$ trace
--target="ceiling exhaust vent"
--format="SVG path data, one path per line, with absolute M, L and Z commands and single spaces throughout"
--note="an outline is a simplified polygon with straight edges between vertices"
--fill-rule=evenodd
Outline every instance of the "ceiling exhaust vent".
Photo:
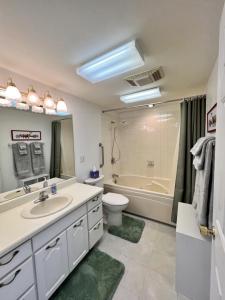
M 155 82 L 158 81 L 164 77 L 164 73 L 162 67 L 161 67 L 141 73 L 130 76 L 124 79 L 130 86 L 135 87 L 141 87 Z

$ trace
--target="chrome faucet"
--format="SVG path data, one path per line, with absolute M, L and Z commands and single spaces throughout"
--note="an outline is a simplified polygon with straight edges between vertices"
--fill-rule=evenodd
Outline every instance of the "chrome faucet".
M 29 185 L 25 185 L 24 184 L 23 189 L 25 193 L 26 194 L 31 193 L 31 187 Z
M 43 202 L 49 198 L 49 196 L 46 191 L 41 191 L 39 194 L 39 198 L 34 201 L 34 203 L 36 203 Z
M 112 176 L 113 179 L 118 178 L 120 176 L 117 174 L 113 173 Z

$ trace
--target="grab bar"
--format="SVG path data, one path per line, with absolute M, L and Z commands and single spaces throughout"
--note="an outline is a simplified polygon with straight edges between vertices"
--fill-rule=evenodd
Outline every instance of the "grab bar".
M 99 147 L 101 148 L 102 160 L 101 165 L 100 163 L 100 167 L 101 169 L 104 165 L 104 147 L 102 143 L 99 143 Z

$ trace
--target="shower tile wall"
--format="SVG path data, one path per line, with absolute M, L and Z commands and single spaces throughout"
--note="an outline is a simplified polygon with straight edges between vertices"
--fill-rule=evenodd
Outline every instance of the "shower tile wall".
M 119 133 L 121 154 L 120 167 L 120 174 L 132 174 L 144 176 L 168 178 L 172 179 L 175 175 L 176 169 L 179 134 L 179 122 L 180 115 L 178 103 L 174 104 L 161 105 L 152 109 L 147 109 L 131 112 L 119 113 Z M 148 166 L 148 161 L 154 161 L 154 167 Z
M 161 105 L 152 109 L 145 109 L 133 112 L 129 111 L 117 114 L 104 114 L 102 118 L 102 137 L 105 148 L 105 164 L 103 171 L 106 179 L 111 178 L 112 173 L 127 174 L 154 177 L 168 178 L 172 179 L 171 192 L 173 192 L 177 164 L 177 160 L 179 141 L 179 136 L 180 114 L 179 103 Z M 121 153 L 121 160 L 115 165 L 111 166 L 112 128 L 111 121 L 114 120 L 117 128 L 117 138 Z M 154 161 L 154 167 L 148 166 L 148 161 Z M 115 155 L 118 156 L 118 151 L 116 150 Z

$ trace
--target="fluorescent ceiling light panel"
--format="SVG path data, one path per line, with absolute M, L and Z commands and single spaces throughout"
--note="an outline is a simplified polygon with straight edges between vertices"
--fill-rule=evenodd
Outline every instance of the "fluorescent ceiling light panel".
M 142 56 L 139 51 L 137 44 L 135 40 L 127 43 L 121 46 L 94 59 L 83 65 L 76 70 L 77 74 L 84 78 L 92 83 L 96 83 L 113 77 L 124 73 L 137 68 L 144 65 L 144 61 Z
M 154 88 L 138 92 L 121 96 L 120 99 L 122 101 L 125 103 L 130 103 L 144 101 L 149 99 L 153 99 L 156 98 L 161 97 L 161 93 L 159 88 L 157 87 L 158 88 Z

